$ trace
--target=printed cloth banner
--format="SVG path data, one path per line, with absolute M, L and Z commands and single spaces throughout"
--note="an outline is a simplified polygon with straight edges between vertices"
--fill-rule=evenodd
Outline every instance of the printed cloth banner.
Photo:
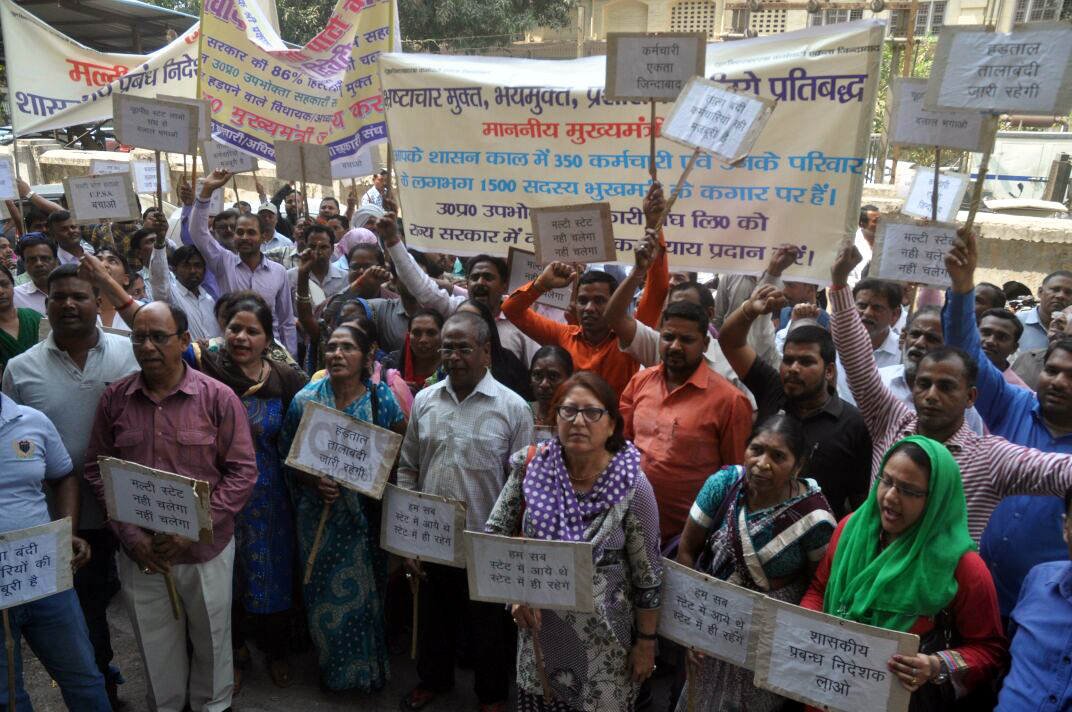
M 635 242 L 643 237 L 642 200 L 649 186 L 650 114 L 647 102 L 609 102 L 604 99 L 605 57 L 560 61 L 390 53 L 380 58 L 384 97 L 401 202 L 406 214 L 407 244 L 427 250 L 464 254 L 487 252 L 505 256 L 512 245 L 532 250 L 529 208 L 610 201 L 619 260 L 630 263 Z M 851 234 L 857 224 L 867 147 L 878 81 L 884 24 L 869 19 L 748 40 L 707 45 L 706 76 L 741 91 L 777 100 L 777 106 L 749 156 L 732 168 L 702 154 L 671 213 L 665 230 L 672 265 L 688 270 L 751 273 L 762 272 L 775 245 L 788 242 L 802 247 L 803 255 L 789 272 L 796 280 L 827 282 L 837 243 Z M 657 142 L 656 167 L 667 194 L 680 177 L 693 151 L 661 137 Z M 658 115 L 666 117 L 672 104 L 658 104 Z
M 19 135 L 105 120 L 112 116 L 112 92 L 148 97 L 164 94 L 193 98 L 196 91 L 198 24 L 193 26 L 166 46 L 148 55 L 105 53 L 90 49 L 52 28 L 35 16 L 8 0 L 0 0 L 0 23 L 3 35 L 14 132 Z
M 274 141 L 295 141 L 329 145 L 332 160 L 354 155 L 363 146 L 387 140 L 377 66 L 379 56 L 395 43 L 394 4 L 389 0 L 339 0 L 325 28 L 298 51 L 287 48 L 257 3 L 252 0 L 204 0 L 202 22 L 206 30 L 201 45 L 201 97 L 210 100 L 213 138 L 250 154 L 274 162 Z

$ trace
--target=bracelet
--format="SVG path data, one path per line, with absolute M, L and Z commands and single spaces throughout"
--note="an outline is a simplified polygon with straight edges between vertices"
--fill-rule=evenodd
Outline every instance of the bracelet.
M 311 303 L 311 295 L 306 295 L 296 294 L 295 297 L 296 301 L 300 303 Z
M 648 634 L 643 633 L 638 630 L 636 633 L 636 638 L 639 640 L 653 641 L 657 640 L 658 635 L 654 633 Z
M 37 193 L 31 190 L 27 194 L 24 199 L 29 200 L 31 200 L 36 194 Z
M 749 310 L 748 307 L 750 302 L 745 300 L 741 307 L 742 312 L 746 319 L 750 321 L 754 321 L 758 316 L 756 315 L 749 314 Z
M 135 303 L 134 297 L 128 296 L 127 300 L 122 306 L 118 307 L 118 311 L 124 310 Z

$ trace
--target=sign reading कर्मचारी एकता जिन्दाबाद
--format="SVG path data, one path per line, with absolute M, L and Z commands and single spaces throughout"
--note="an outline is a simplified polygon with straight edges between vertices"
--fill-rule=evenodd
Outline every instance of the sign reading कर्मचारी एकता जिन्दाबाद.
M 619 261 L 628 262 L 645 226 L 641 206 L 649 185 L 650 102 L 607 102 L 603 95 L 605 58 L 560 61 L 412 54 L 385 54 L 380 61 L 398 192 L 406 213 L 407 244 L 423 250 L 461 254 L 490 253 L 505 256 L 511 246 L 532 251 L 530 208 L 609 201 Z M 747 158 L 731 167 L 706 154 L 701 155 L 664 227 L 671 264 L 682 270 L 759 273 L 764 270 L 776 245 L 790 240 L 803 251 L 786 278 L 826 283 L 838 243 L 856 229 L 884 31 L 884 22 L 868 20 L 707 46 L 705 76 L 742 94 L 775 100 L 779 103 Z M 658 138 L 656 159 L 660 183 L 674 185 L 693 152 L 672 141 Z M 659 104 L 659 116 L 665 118 L 668 105 Z

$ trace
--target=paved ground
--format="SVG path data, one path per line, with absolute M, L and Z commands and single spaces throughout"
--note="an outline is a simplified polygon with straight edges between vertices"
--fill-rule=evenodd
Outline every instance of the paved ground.
M 254 647 L 254 667 L 247 677 L 241 694 L 234 700 L 234 712 L 328 712 L 360 710 L 370 712 L 393 712 L 398 709 L 398 700 L 416 684 L 416 670 L 407 652 L 391 657 L 391 678 L 386 688 L 378 694 L 363 696 L 358 694 L 328 695 L 318 688 L 315 655 L 310 651 L 301 654 L 293 663 L 299 684 L 287 689 L 276 688 L 266 670 L 263 658 Z M 117 598 L 109 610 L 116 661 L 128 681 L 118 689 L 126 712 L 146 710 L 145 687 L 140 658 L 129 622 Z M 36 712 L 61 712 L 66 709 L 59 692 L 28 648 L 24 648 L 25 682 Z M 425 709 L 431 712 L 477 711 L 477 702 L 472 690 L 472 673 L 458 669 L 456 690 Z M 665 712 L 667 683 L 661 680 L 656 682 L 656 698 L 663 701 L 650 707 L 651 712 Z M 408 647 L 408 639 L 396 641 L 398 647 Z

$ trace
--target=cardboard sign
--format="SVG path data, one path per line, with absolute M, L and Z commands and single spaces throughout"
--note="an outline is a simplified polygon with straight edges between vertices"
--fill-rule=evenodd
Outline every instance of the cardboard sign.
M 589 613 L 594 610 L 592 587 L 593 579 L 592 544 L 588 542 L 564 542 L 515 538 L 465 531 L 467 572 L 471 600 L 515 604 L 525 604 L 533 607 Z
M 169 95 L 157 94 L 157 99 L 186 105 L 195 108 L 197 112 L 197 124 L 198 128 L 197 139 L 199 143 L 211 139 L 211 115 L 210 102 L 205 99 L 198 99 L 187 97 L 181 97 Z
M 257 159 L 230 146 L 213 140 L 205 140 L 201 142 L 203 158 L 206 174 L 217 170 L 225 170 L 232 173 L 239 173 L 256 171 L 258 167 Z
M 664 574 L 658 633 L 687 647 L 747 669 L 754 669 L 755 633 L 757 626 L 754 608 L 763 595 L 701 573 L 664 558 L 663 562 Z
M 225 188 L 221 187 L 214 190 L 209 201 L 208 213 L 210 216 L 219 214 L 225 209 L 223 192 Z M 204 179 L 199 177 L 196 182 L 195 189 L 195 195 L 200 197 Z
M 748 155 L 776 105 L 773 100 L 731 90 L 718 83 L 694 76 L 678 98 L 661 128 L 662 136 L 683 145 L 710 153 L 724 163 L 733 164 Z
M 609 32 L 606 37 L 607 41 L 606 77 L 604 94 L 607 101 L 642 100 L 674 101 L 691 78 L 704 75 L 707 37 L 704 33 L 666 33 L 658 34 Z
M 130 161 L 123 161 L 96 159 L 92 159 L 90 164 L 89 175 L 104 175 L 126 173 L 130 172 Z
M 331 162 L 332 175 L 335 180 L 350 178 L 366 178 L 376 170 L 372 154 L 372 147 L 364 147 L 352 156 L 336 160 Z
M 542 271 L 543 266 L 533 253 L 510 246 L 508 256 L 509 277 L 507 293 L 511 293 L 522 286 L 536 279 Z M 571 296 L 571 287 L 565 287 L 545 292 L 535 303 L 564 310 L 568 309 Z
M 612 217 L 609 203 L 604 202 L 578 205 L 530 208 L 529 212 L 532 223 L 536 258 L 545 264 L 555 261 L 563 261 L 573 263 L 612 262 L 616 260 L 616 248 L 613 234 Z
M 133 96 L 126 94 L 114 94 L 113 99 L 113 109 L 115 136 L 123 144 L 140 148 L 193 155 L 197 146 L 198 123 L 197 108 L 189 105 Z
M 287 465 L 313 475 L 332 478 L 341 485 L 362 493 L 374 499 L 380 499 L 388 477 L 397 457 L 403 438 L 397 434 L 318 403 L 308 402 L 306 406 L 291 448 L 286 460 Z
M 956 225 L 941 223 L 918 224 L 911 219 L 889 216 L 879 220 L 869 274 L 874 277 L 902 282 L 912 282 L 946 288 L 952 285 L 944 264 L 944 258 L 956 237 Z
M 134 525 L 159 533 L 172 534 L 204 544 L 211 544 L 213 539 L 210 499 L 210 486 L 208 482 L 158 470 L 115 458 L 101 457 L 99 461 L 105 492 L 107 515 L 112 520 Z
M 18 200 L 19 198 L 13 160 L 12 156 L 0 156 L 0 200 Z
M 906 712 L 910 695 L 886 665 L 893 654 L 914 655 L 920 646 L 918 636 L 859 624 L 765 597 L 756 605 L 760 612 L 755 663 L 755 684 L 784 696 L 827 710 L 854 712 L 861 710 L 884 710 L 888 712 Z
M 157 163 L 152 160 L 143 161 L 138 159 L 130 164 L 136 193 L 147 194 L 155 194 L 157 189 Z M 167 162 L 162 158 L 159 165 L 162 170 L 160 177 L 161 193 L 166 194 L 171 192 L 170 175 L 170 168 Z
M 893 144 L 938 147 L 977 152 L 985 151 L 987 138 L 983 132 L 984 114 L 977 111 L 961 111 L 957 110 L 931 111 L 924 107 L 928 81 L 924 79 L 892 78 L 893 100 L 889 141 Z
M 140 216 L 137 200 L 129 176 L 124 174 L 111 174 L 113 175 L 75 177 L 65 178 L 63 182 L 67 206 L 76 224 L 96 224 L 105 220 L 130 221 L 138 220 Z
M 466 506 L 463 502 L 401 488 L 388 483 L 384 491 L 381 519 L 380 544 L 383 549 L 407 558 L 430 561 L 460 568 L 465 568 L 464 534 L 466 517 Z
M 967 109 L 997 113 L 1066 115 L 1072 111 L 1072 26 L 1058 21 L 1025 26 L 1010 33 L 989 32 L 982 26 L 947 25 L 942 27 L 925 99 L 926 109 Z
M 277 178 L 293 181 L 305 181 L 329 186 L 333 181 L 332 170 L 328 146 L 298 142 L 278 141 L 274 143 L 276 162 L 276 172 Z
M 965 193 L 971 180 L 969 175 L 955 172 L 944 172 L 939 174 L 939 182 L 937 220 L 941 222 L 951 222 L 955 220 Z M 907 215 L 931 220 L 934 179 L 933 170 L 920 167 L 916 172 L 907 197 L 900 213 Z
M 63 518 L 39 526 L 6 532 L 0 535 L 0 610 L 52 595 L 71 588 L 73 584 L 73 572 L 71 567 L 72 547 L 71 518 Z

